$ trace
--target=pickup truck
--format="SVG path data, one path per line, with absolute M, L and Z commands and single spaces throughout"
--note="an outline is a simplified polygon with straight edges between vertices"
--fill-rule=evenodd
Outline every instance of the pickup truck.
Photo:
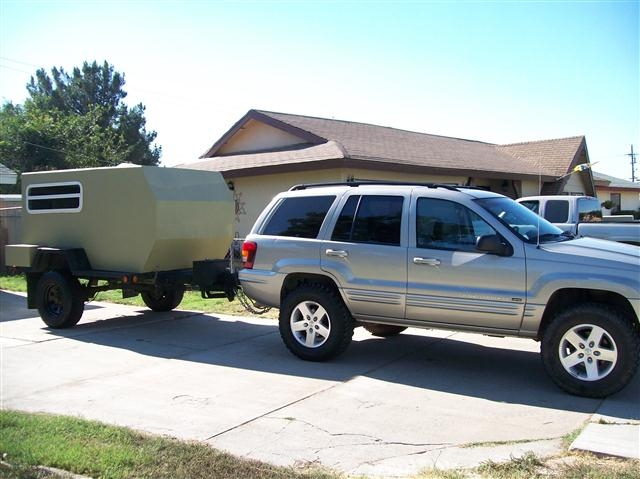
M 354 327 L 362 326 L 375 336 L 393 336 L 410 327 L 456 330 L 499 336 L 516 336 L 540 341 L 543 366 L 555 383 L 572 394 L 601 398 L 622 389 L 634 375 L 640 359 L 640 247 L 589 238 L 574 238 L 510 198 L 478 189 L 432 184 L 349 182 L 340 184 L 299 185 L 276 196 L 260 215 L 243 245 L 243 268 L 237 273 L 245 294 L 260 304 L 279 308 L 279 332 L 286 347 L 302 360 L 325 361 L 343 352 L 352 340 Z
M 591 237 L 626 243 L 640 246 L 640 222 L 634 221 L 633 217 L 621 216 L 603 216 L 599 200 L 593 197 L 585 196 L 554 196 L 533 196 L 520 198 L 517 201 L 567 233 L 577 237 Z

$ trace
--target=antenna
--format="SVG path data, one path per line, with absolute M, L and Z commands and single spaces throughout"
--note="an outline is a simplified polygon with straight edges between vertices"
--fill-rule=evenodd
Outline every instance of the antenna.
M 539 201 L 537 219 L 537 227 L 536 244 L 536 248 L 540 250 L 540 222 L 542 211 L 542 207 L 541 209 L 542 204 L 541 193 L 542 184 L 541 175 L 541 161 L 539 161 L 538 166 L 538 191 Z

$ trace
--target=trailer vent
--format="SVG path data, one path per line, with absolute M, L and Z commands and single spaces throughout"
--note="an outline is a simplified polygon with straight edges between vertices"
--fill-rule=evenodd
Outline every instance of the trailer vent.
M 82 185 L 78 182 L 66 182 L 62 183 L 35 184 L 27 186 L 26 195 L 26 204 L 27 212 L 31 214 L 54 213 L 62 213 L 79 212 L 82 208 Z

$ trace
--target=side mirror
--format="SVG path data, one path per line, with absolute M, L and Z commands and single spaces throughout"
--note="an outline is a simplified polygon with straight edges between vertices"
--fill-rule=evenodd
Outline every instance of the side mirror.
M 511 256 L 513 253 L 511 246 L 507 243 L 498 235 L 485 235 L 478 237 L 476 243 L 476 250 L 500 256 Z

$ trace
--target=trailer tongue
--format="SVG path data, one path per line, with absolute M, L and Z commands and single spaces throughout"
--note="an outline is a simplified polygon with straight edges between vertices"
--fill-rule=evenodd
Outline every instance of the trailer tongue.
M 154 311 L 167 311 L 179 306 L 185 290 L 196 289 L 206 298 L 225 297 L 232 301 L 239 290 L 236 270 L 238 258 L 234 258 L 232 244 L 235 209 L 233 197 L 220 173 L 145 166 L 128 166 L 28 173 L 22 176 L 23 209 L 22 244 L 6 246 L 6 264 L 26 273 L 28 292 L 28 308 L 36 308 L 47 326 L 58 328 L 72 327 L 81 319 L 85 302 L 101 291 L 122 289 L 123 297 L 141 295 L 146 305 Z

